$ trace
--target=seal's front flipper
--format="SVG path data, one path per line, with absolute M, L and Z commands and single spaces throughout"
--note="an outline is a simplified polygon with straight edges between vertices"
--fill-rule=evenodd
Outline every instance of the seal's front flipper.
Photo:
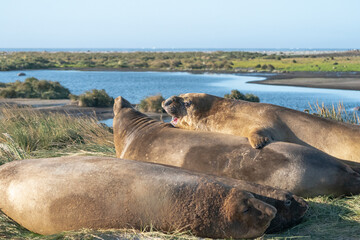
M 250 144 L 253 148 L 258 149 L 262 148 L 263 147 L 268 144 L 271 140 L 270 137 L 267 136 L 258 132 L 253 132 L 248 138 Z

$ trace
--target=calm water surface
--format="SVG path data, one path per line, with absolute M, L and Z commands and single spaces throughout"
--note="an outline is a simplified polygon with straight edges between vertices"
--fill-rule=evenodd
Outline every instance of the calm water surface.
M 262 80 L 266 77 L 258 77 L 248 74 L 194 74 L 179 72 L 130 72 L 108 71 L 74 71 L 52 70 L 30 70 L 25 72 L 27 76 L 21 77 L 16 76 L 19 71 L 0 72 L 0 82 L 13 82 L 17 80 L 23 81 L 28 77 L 34 77 L 47 80 L 58 81 L 67 88 L 74 94 L 79 94 L 91 89 L 104 89 L 114 98 L 121 95 L 133 103 L 139 103 L 144 97 L 157 94 L 162 94 L 165 98 L 182 93 L 193 92 L 202 92 L 220 96 L 230 92 L 231 89 L 237 89 L 243 93 L 253 93 L 261 98 L 261 102 L 275 104 L 303 111 L 305 109 L 309 108 L 309 103 L 323 102 L 327 105 L 336 104 L 342 101 L 348 110 L 360 105 L 360 91 L 343 90 L 321 89 L 297 87 L 276 86 L 253 84 L 245 83 L 249 81 Z

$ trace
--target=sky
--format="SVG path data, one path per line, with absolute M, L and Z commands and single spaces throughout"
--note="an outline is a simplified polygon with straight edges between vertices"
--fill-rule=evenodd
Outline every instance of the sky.
M 47 0 L 0 0 L 0 48 L 158 48 L 344 48 L 349 49 L 360 48 L 360 0 L 297 0 L 162 0 Z

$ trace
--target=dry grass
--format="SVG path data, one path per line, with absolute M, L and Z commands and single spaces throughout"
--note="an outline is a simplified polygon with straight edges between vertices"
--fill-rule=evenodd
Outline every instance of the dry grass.
M 89 117 L 78 118 L 59 113 L 43 113 L 31 108 L 23 108 L 5 107 L 0 109 L 0 164 L 9 161 L 39 156 L 43 157 L 47 156 L 51 157 L 79 151 L 106 153 L 112 155 L 114 154 L 113 136 L 109 129 L 99 124 L 97 119 Z
M 137 108 L 142 112 L 153 112 L 160 113 L 164 112 L 163 108 L 162 108 L 161 104 L 165 99 L 160 94 L 158 95 L 150 96 L 146 98 L 141 100 L 140 104 L 138 104 Z
M 309 102 L 309 106 L 311 111 L 307 110 L 305 110 L 306 112 L 314 114 L 318 116 L 342 122 L 353 124 L 360 124 L 360 119 L 356 111 L 355 111 L 351 113 L 347 111 L 342 103 L 338 103 L 337 106 L 333 105 L 330 107 L 325 106 L 323 102 L 321 105 L 318 103 L 313 104 L 315 105 L 311 105 Z

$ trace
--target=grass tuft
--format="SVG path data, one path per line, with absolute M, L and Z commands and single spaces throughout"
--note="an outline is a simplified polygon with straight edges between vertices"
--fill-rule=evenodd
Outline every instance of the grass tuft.
M 164 100 L 166 100 L 161 96 L 163 95 L 156 95 L 154 96 L 150 96 L 146 98 L 141 100 L 138 106 L 137 106 L 140 111 L 145 112 L 155 112 L 160 113 L 164 112 L 164 111 L 161 105 Z
M 333 105 L 330 107 L 325 106 L 323 102 L 321 105 L 318 102 L 313 105 L 312 106 L 309 102 L 309 106 L 311 111 L 307 110 L 304 111 L 310 113 L 311 113 L 316 115 L 322 117 L 330 119 L 341 122 L 353 124 L 360 124 L 360 119 L 356 111 L 355 110 L 352 114 L 347 111 L 342 103 L 338 103 L 337 106 Z
M 75 152 L 80 149 L 87 151 L 107 153 L 113 155 L 115 151 L 113 141 L 113 136 L 109 129 L 98 123 L 97 119 L 90 117 L 75 117 L 59 113 L 43 113 L 31 108 L 4 107 L 0 109 L 0 155 L 1 163 L 13 160 L 17 160 L 31 157 L 39 155 L 42 156 L 49 154 L 52 156 L 62 155 L 67 152 Z
M 323 196 L 306 199 L 309 204 L 309 210 L 300 224 L 280 234 L 265 235 L 264 239 L 308 239 L 306 238 L 315 239 L 359 239 L 360 233 L 360 195 L 356 196 L 340 198 L 333 198 L 329 196 Z
M 12 138 L 9 134 L 5 133 L 3 133 L 4 138 L 6 139 L 6 143 L 0 143 L 0 165 L 4 164 L 4 163 L 16 160 L 21 160 L 27 158 L 27 156 L 26 152 L 22 149 L 20 147 Z

